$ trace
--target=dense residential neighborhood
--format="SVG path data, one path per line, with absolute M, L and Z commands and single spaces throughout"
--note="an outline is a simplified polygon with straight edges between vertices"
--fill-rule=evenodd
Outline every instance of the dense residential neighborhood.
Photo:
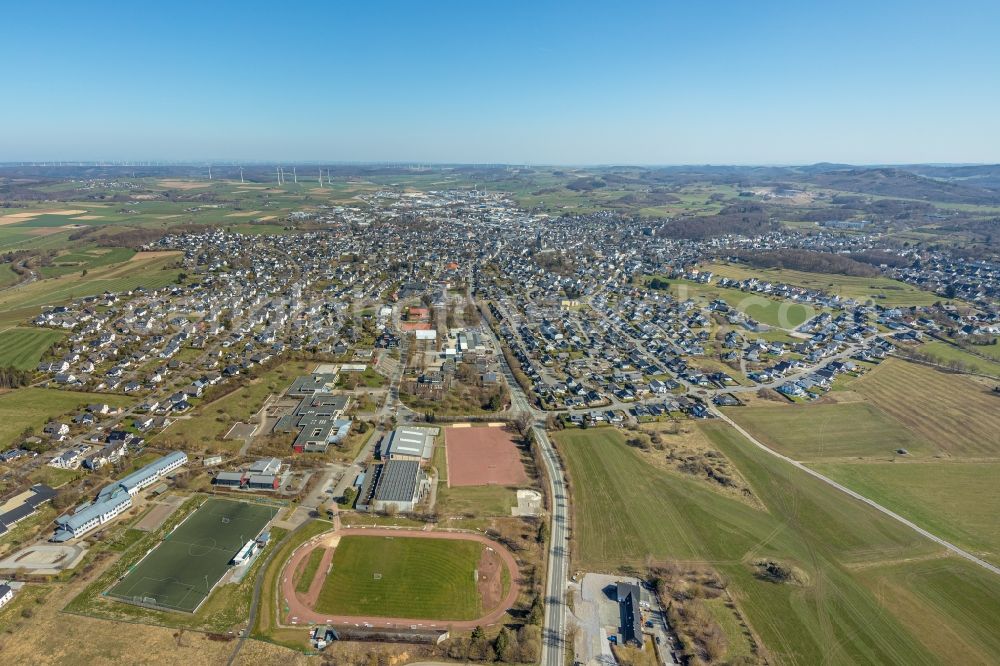
M 951 260 L 945 251 L 881 249 L 879 235 L 824 230 L 806 236 L 777 232 L 751 237 L 732 235 L 697 241 L 656 237 L 644 224 L 606 213 L 555 217 L 524 212 L 502 194 L 477 191 L 378 192 L 351 206 L 322 207 L 304 217 L 323 229 L 295 235 L 249 235 L 214 229 L 163 238 L 147 249 L 179 252 L 186 280 L 164 288 L 102 294 L 44 310 L 32 321 L 36 326 L 70 331 L 53 355 L 37 366 L 53 387 L 129 396 L 128 408 L 97 404 L 47 425 L 38 436 L 60 446 L 50 464 L 70 470 L 113 463 L 195 407 L 205 393 L 286 355 L 317 354 L 359 363 L 404 365 L 399 389 L 419 405 L 456 393 L 453 382 L 501 399 L 491 409 L 502 412 L 504 391 L 497 357 L 508 356 L 516 377 L 538 407 L 566 415 L 573 423 L 613 423 L 666 414 L 711 417 L 710 403 L 739 404 L 739 394 L 769 389 L 793 399 L 815 399 L 828 390 L 838 374 L 859 372 L 854 362 L 877 363 L 898 348 L 912 347 L 929 336 L 974 337 L 1000 332 L 1000 265 Z M 755 248 L 852 253 L 878 251 L 893 261 L 883 274 L 937 294 L 932 305 L 902 307 L 881 304 L 878 297 L 857 299 L 822 289 L 713 274 L 713 267 Z M 341 417 L 350 398 L 338 398 L 326 409 L 317 390 L 307 396 L 292 389 L 304 402 L 272 427 L 274 432 L 295 432 L 294 451 L 321 452 L 346 436 L 352 421 Z M 757 318 L 774 307 L 795 316 L 785 322 Z
M 141 255 L 167 258 L 178 275 L 165 286 L 109 291 L 40 307 L 30 320 L 32 330 L 55 335 L 31 376 L 30 390 L 80 398 L 77 406 L 23 432 L 0 456 L 19 483 L 1 523 L 9 531 L 32 525 L 31 554 L 64 547 L 77 559 L 131 520 L 157 530 L 185 497 L 305 508 L 270 524 L 292 528 L 306 520 L 416 521 L 460 530 L 486 506 L 472 500 L 452 506 L 459 465 L 443 447 L 456 430 L 507 426 L 504 437 L 524 437 L 534 477 L 501 512 L 533 523 L 544 510 L 539 484 L 549 478 L 551 496 L 562 492 L 551 434 L 614 432 L 640 451 L 662 450 L 664 433 L 687 433 L 763 407 L 837 404 L 847 388 L 893 358 L 952 372 L 966 371 L 1000 331 L 1000 264 L 956 259 L 947 251 L 890 244 L 870 225 L 823 224 L 807 235 L 782 230 L 694 239 L 656 234 L 646 220 L 607 212 L 557 215 L 524 209 L 505 193 L 465 189 L 406 192 L 387 189 L 357 196 L 349 205 L 321 205 L 288 214 L 283 223 L 308 225 L 295 233 L 258 233 L 212 226 L 167 233 L 143 245 Z M 646 584 L 617 582 L 621 645 L 643 649 L 642 634 L 669 646 L 660 656 L 679 660 L 684 624 Z M 692 451 L 674 443 L 666 463 L 753 503 L 753 490 L 713 451 Z M 821 283 L 804 272 L 754 265 L 775 258 L 798 265 L 821 257 L 874 257 L 859 276 Z M 234 582 L 269 544 L 264 529 L 227 561 Z M 568 541 L 566 508 L 556 509 L 554 544 Z M 554 546 L 548 561 L 565 568 L 568 553 Z M 161 607 L 156 597 L 131 595 L 125 602 Z M 945 359 L 926 352 L 935 344 L 962 356 Z M 910 456 L 909 447 L 896 444 L 892 455 Z

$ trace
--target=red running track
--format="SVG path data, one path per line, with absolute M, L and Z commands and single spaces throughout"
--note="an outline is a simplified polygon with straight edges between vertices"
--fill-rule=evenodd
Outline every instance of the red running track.
M 342 528 L 329 531 L 315 537 L 298 548 L 287 562 L 281 574 L 281 592 L 288 611 L 282 614 L 286 627 L 294 617 L 296 625 L 319 624 L 353 624 L 377 627 L 404 627 L 435 628 L 459 630 L 473 629 L 477 626 L 487 626 L 498 622 L 515 603 L 520 589 L 516 579 L 518 568 L 513 555 L 505 548 L 495 541 L 474 533 L 445 532 L 381 528 Z M 510 573 L 511 581 L 510 589 L 497 608 L 477 619 L 460 621 L 354 616 L 342 616 L 319 613 L 311 608 L 308 601 L 314 601 L 322 584 L 325 574 L 317 576 L 306 595 L 299 595 L 295 589 L 294 572 L 311 551 L 333 537 L 350 536 L 387 536 L 397 538 L 426 538 L 476 541 L 490 547 L 498 554 Z M 328 554 L 323 561 L 327 566 L 333 554 Z M 326 571 L 322 567 L 317 573 Z

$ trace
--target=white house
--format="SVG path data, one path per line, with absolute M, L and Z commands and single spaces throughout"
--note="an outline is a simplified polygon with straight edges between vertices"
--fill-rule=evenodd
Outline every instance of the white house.
M 14 590 L 6 584 L 0 584 L 0 609 L 12 600 L 14 595 Z

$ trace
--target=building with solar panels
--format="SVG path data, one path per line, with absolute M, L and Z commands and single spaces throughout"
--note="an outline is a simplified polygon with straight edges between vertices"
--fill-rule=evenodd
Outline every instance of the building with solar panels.
M 418 461 L 404 460 L 390 460 L 383 464 L 372 465 L 368 468 L 355 505 L 358 510 L 412 512 L 429 489 L 429 481 L 422 470 Z

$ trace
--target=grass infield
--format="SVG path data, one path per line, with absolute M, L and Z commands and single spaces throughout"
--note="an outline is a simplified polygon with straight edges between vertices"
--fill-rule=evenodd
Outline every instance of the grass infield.
M 483 613 L 474 574 L 483 549 L 482 543 L 472 541 L 435 539 L 346 536 L 341 539 L 335 550 L 331 572 L 325 580 L 316 607 L 319 612 L 340 615 L 413 618 L 439 620 L 472 620 Z
M 165 608 L 189 612 L 194 611 L 209 594 L 228 569 L 229 563 L 246 542 L 257 537 L 276 511 L 275 507 L 220 499 L 209 499 L 168 535 L 150 553 L 131 568 L 124 578 L 111 588 L 108 594 L 125 601 L 149 604 Z

